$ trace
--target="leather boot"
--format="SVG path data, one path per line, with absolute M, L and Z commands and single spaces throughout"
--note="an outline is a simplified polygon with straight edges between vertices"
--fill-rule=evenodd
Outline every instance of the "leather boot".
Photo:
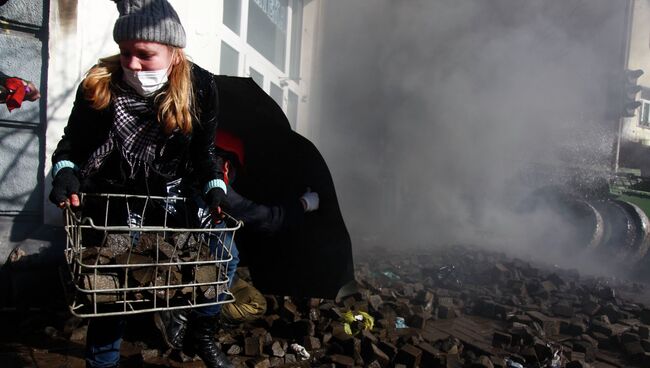
M 195 316 L 190 319 L 185 341 L 183 348 L 185 353 L 190 356 L 197 355 L 202 359 L 207 368 L 235 368 L 228 358 L 215 343 L 215 335 L 217 328 L 218 320 L 218 316 Z
M 154 320 L 155 324 L 160 331 L 164 340 L 168 347 L 179 350 L 183 348 L 183 343 L 186 333 L 188 323 L 187 312 L 184 310 L 172 310 L 170 311 L 162 311 L 154 314 Z

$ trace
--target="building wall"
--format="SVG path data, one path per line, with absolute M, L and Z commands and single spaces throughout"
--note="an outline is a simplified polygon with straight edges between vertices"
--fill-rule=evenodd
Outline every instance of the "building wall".
M 10 0 L 0 7 L 1 26 L 0 37 L 0 72 L 8 76 L 16 76 L 33 82 L 41 91 L 44 98 L 35 102 L 24 102 L 21 108 L 9 112 L 5 105 L 0 105 L 0 194 L 0 264 L 12 250 L 11 243 L 24 236 L 24 232 L 16 227 L 30 228 L 42 221 L 42 184 L 44 133 L 46 124 L 45 113 L 47 90 L 47 47 L 48 1 L 39 0 Z
M 650 0 L 634 0 L 633 5 L 632 21 L 631 23 L 630 34 L 629 55 L 627 69 L 633 70 L 638 69 L 644 70 L 644 74 L 638 79 L 639 85 L 650 88 L 650 24 L 647 19 L 650 19 Z M 636 116 L 624 119 L 622 135 L 623 140 L 641 143 L 645 145 L 650 145 L 650 125 L 641 123 L 640 121 L 642 109 L 637 110 Z M 647 105 L 643 108 L 650 108 L 650 96 L 643 96 Z
M 48 57 L 48 36 L 49 0 L 10 0 L 0 7 L 0 72 L 9 76 L 16 76 L 33 82 L 44 97 L 34 102 L 24 102 L 20 108 L 9 112 L 5 105 L 0 105 L 0 263 L 0 306 L 30 305 L 30 295 L 34 300 L 34 286 L 52 290 L 56 287 L 47 281 L 56 279 L 50 276 L 44 279 L 38 267 L 32 267 L 28 270 L 18 265 L 5 267 L 5 260 L 10 258 L 17 259 L 28 253 L 41 254 L 40 250 L 45 242 L 40 240 L 50 235 L 40 229 L 42 214 L 44 139 L 46 124 Z M 27 276 L 36 281 L 40 280 L 39 285 L 26 281 Z M 21 244 L 20 250 L 12 254 L 17 244 Z M 30 265 L 29 260 L 23 258 L 25 265 Z
M 4 106 L 0 106 L 0 162 L 0 185 L 3 189 L 0 193 L 0 216 L 20 217 L 24 219 L 37 220 L 41 215 L 40 190 L 34 193 L 33 188 L 40 188 L 40 158 L 42 154 L 42 135 L 45 124 L 43 111 L 44 101 L 35 102 L 25 102 L 22 107 L 11 112 Z M 45 87 L 47 56 L 45 52 L 47 45 L 47 25 L 46 2 L 42 1 L 12 0 L 0 7 L 0 15 L 3 19 L 2 26 L 3 30 L 0 34 L 0 49 L 2 53 L 0 60 L 0 72 L 10 76 L 17 76 L 32 81 L 40 90 Z
M 642 69 L 647 72 L 639 79 L 640 83 L 646 86 L 650 86 L 650 22 L 647 21 L 650 19 L 650 0 L 636 0 L 634 4 L 630 44 L 629 61 L 628 65 L 630 69 Z

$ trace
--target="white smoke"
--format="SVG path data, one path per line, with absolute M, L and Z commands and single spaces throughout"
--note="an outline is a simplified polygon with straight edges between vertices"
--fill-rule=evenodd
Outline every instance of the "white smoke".
M 551 260 L 566 252 L 566 244 L 547 244 L 549 228 L 565 243 L 571 243 L 574 230 L 561 223 L 553 214 L 535 213 L 531 219 L 514 210 L 537 187 L 560 182 L 574 167 L 606 171 L 611 163 L 616 124 L 605 119 L 607 77 L 619 64 L 624 7 L 605 0 L 520 1 L 516 0 L 418 0 L 412 1 L 368 0 L 362 2 L 330 1 L 324 3 L 325 34 L 321 62 L 320 147 L 333 172 L 345 218 L 355 243 L 378 242 L 399 247 L 459 243 L 487 244 L 516 252 L 534 252 Z

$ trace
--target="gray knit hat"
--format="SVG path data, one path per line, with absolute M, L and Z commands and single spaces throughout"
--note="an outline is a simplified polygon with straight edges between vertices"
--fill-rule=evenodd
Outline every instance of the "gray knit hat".
M 120 14 L 114 26 L 113 35 L 115 42 L 119 43 L 124 40 L 134 40 L 151 41 L 178 47 L 184 48 L 186 44 L 186 37 L 184 29 L 176 12 L 167 0 L 116 0 L 117 7 Z

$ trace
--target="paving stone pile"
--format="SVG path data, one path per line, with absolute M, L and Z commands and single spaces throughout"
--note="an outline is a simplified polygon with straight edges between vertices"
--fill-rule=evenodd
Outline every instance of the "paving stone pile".
M 171 299 L 170 304 L 184 304 L 186 299 L 195 292 L 203 294 L 208 298 L 214 298 L 216 289 L 213 285 L 193 287 L 193 285 L 214 282 L 218 278 L 215 257 L 210 254 L 210 247 L 204 239 L 203 233 L 198 235 L 186 232 L 175 232 L 161 233 L 151 232 L 135 233 L 138 237 L 125 233 L 111 232 L 101 239 L 101 245 L 92 245 L 82 248 L 78 256 L 81 269 L 78 276 L 78 285 L 85 293 L 80 295 L 92 304 L 96 301 L 101 309 L 101 303 L 119 303 L 129 300 L 141 301 L 150 300 L 154 297 L 164 300 Z M 103 292 L 102 290 L 127 289 L 133 291 L 121 292 Z M 101 291 L 98 293 L 89 293 L 92 291 Z
M 534 265 L 519 259 L 512 259 L 503 254 L 468 247 L 450 247 L 427 252 L 397 253 L 379 249 L 371 249 L 358 256 L 356 264 L 357 291 L 337 300 L 292 300 L 287 298 L 269 297 L 269 308 L 264 320 L 232 330 L 222 330 L 218 338 L 224 349 L 242 366 L 259 367 L 278 367 L 299 364 L 302 357 L 290 348 L 294 342 L 303 346 L 309 354 L 308 366 L 328 367 L 650 367 L 650 309 L 620 296 L 618 292 L 643 293 L 645 288 L 639 284 L 602 278 L 581 276 L 577 271 Z M 373 328 L 350 335 L 345 331 L 344 312 L 366 312 L 375 319 Z
M 569 368 L 650 367 L 650 307 L 636 301 L 646 293 L 644 285 L 610 278 L 585 276 L 576 271 L 535 264 L 503 254 L 471 247 L 455 246 L 421 251 L 391 251 L 379 248 L 360 250 L 355 255 L 356 286 L 345 288 L 341 297 L 335 300 L 290 298 L 279 296 L 267 296 L 268 310 L 262 319 L 240 325 L 222 325 L 214 338 L 237 366 L 258 368 L 275 367 L 436 367 L 515 368 L 548 367 Z M 202 367 L 200 360 L 166 348 L 147 314 L 131 316 L 122 349 L 124 367 L 149 366 Z M 85 321 L 69 317 L 63 326 L 45 327 L 45 333 L 60 343 L 64 339 L 75 346 L 74 355 L 81 365 L 85 333 Z M 42 352 L 49 354 L 50 350 L 41 346 L 30 353 L 32 358 Z M 60 355 L 69 353 L 59 348 L 51 351 Z

